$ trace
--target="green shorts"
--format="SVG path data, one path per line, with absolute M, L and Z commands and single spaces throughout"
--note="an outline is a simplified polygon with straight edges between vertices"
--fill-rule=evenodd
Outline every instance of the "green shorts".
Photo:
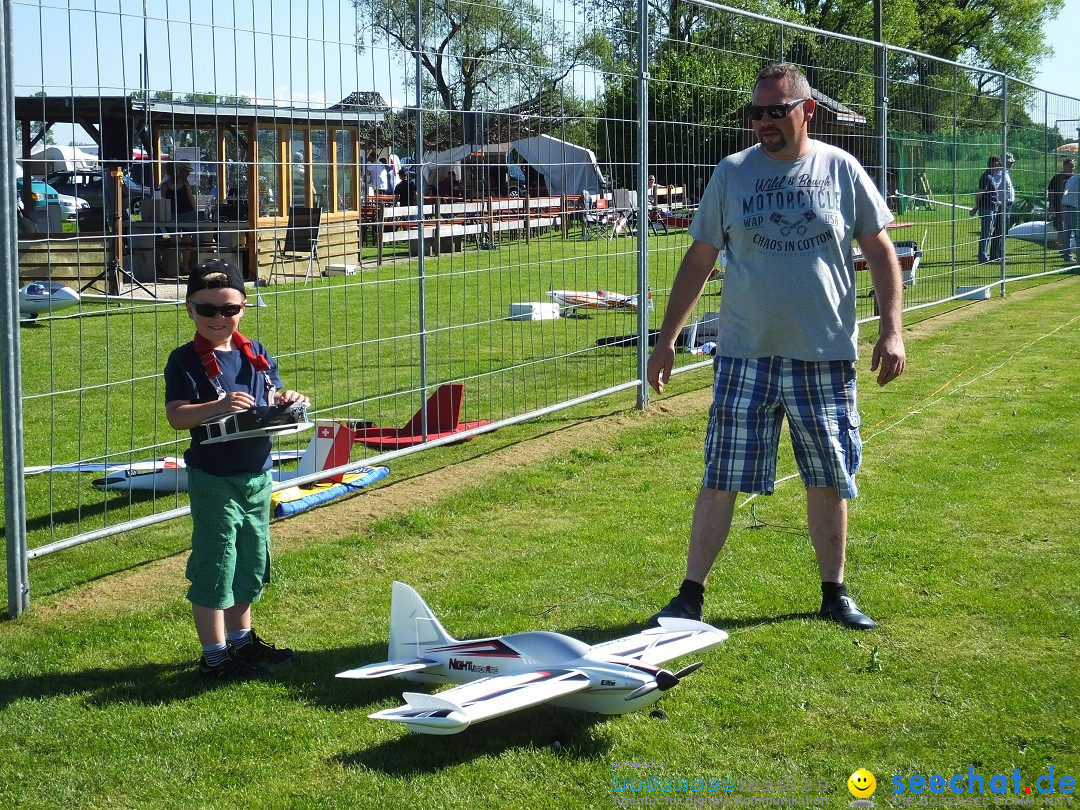
M 186 568 L 186 575 L 191 584 L 186 597 L 195 605 L 211 609 L 226 609 L 235 605 L 258 602 L 265 585 L 270 581 L 270 544 L 269 527 L 272 475 L 268 472 L 220 477 L 189 466 L 187 470 L 192 520 L 192 550 Z

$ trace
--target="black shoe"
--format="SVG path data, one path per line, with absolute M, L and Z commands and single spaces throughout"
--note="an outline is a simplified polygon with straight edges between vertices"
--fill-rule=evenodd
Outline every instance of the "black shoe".
M 695 602 L 679 593 L 666 606 L 648 619 L 646 623 L 646 628 L 659 627 L 659 619 L 663 617 L 695 620 L 700 622 L 702 618 L 702 605 Z
M 230 655 L 248 664 L 278 664 L 290 661 L 294 658 L 294 650 L 287 648 L 278 648 L 274 645 L 266 642 L 258 636 L 252 628 L 247 640 L 241 644 L 230 647 Z
M 849 629 L 868 630 L 876 627 L 876 623 L 861 611 L 853 599 L 848 596 L 841 596 L 835 601 L 828 605 L 823 605 L 819 614 L 822 619 L 836 622 Z
M 262 664 L 253 664 L 236 658 L 228 654 L 222 661 L 215 665 L 210 665 L 204 655 L 199 662 L 199 668 L 201 677 L 206 680 L 222 682 L 250 680 L 269 676 L 272 672 Z

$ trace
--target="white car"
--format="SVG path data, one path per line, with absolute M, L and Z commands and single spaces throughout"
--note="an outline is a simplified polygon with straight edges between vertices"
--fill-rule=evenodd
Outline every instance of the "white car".
M 66 221 L 77 221 L 79 209 L 88 209 L 90 206 L 88 202 L 82 198 L 63 194 L 58 194 L 58 201 L 62 211 L 62 218 Z

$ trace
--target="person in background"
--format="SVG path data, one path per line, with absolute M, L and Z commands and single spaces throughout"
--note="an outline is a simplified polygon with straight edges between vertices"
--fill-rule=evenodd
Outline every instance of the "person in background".
M 381 193 L 384 164 L 379 160 L 375 151 L 370 151 L 367 156 L 364 168 L 367 174 L 367 181 L 372 194 L 377 194 Z
M 1065 183 L 1061 199 L 1061 204 L 1064 238 L 1061 249 L 1063 259 L 1066 264 L 1071 264 L 1074 258 L 1080 264 L 1080 174 L 1072 174 Z
M 165 177 L 159 189 L 162 197 L 171 201 L 173 218 L 177 225 L 179 253 L 179 272 L 186 273 L 191 267 L 195 252 L 197 234 L 191 229 L 185 230 L 185 225 L 198 223 L 198 212 L 195 192 L 190 180 L 193 170 L 192 164 L 185 162 L 173 163 L 170 174 Z
M 405 169 L 400 169 L 398 173 L 398 182 L 394 189 L 395 205 L 400 206 L 413 206 L 417 205 L 417 184 Z
M 978 263 L 986 263 L 990 262 L 990 252 L 998 211 L 1000 207 L 1000 195 L 996 177 L 1001 165 L 1000 157 L 992 155 L 988 158 L 987 167 L 980 177 L 975 198 L 975 205 L 970 212 L 972 216 L 978 215 L 980 222 L 980 232 L 978 244 Z
M 996 212 L 994 228 L 994 235 L 991 241 L 990 261 L 999 261 L 1005 253 L 1005 241 L 1007 230 L 1008 213 L 1012 208 L 1015 202 L 1016 196 L 1015 188 L 1011 176 L 1011 170 L 1015 162 L 1014 156 L 1010 153 L 1006 153 L 1004 167 L 999 167 L 995 174 L 995 182 L 999 191 L 1000 204 Z
M 903 373 L 906 361 L 901 329 L 902 276 L 895 249 L 885 230 L 893 215 L 865 170 L 848 152 L 809 137 L 809 123 L 817 108 L 806 77 L 794 64 L 775 64 L 759 72 L 747 113 L 758 144 L 723 159 L 714 171 L 689 232 L 693 239 L 674 280 L 665 316 L 647 367 L 648 382 L 662 394 L 675 366 L 675 344 L 724 248 L 728 255 L 719 315 L 713 401 L 705 441 L 705 475 L 695 503 L 685 577 L 677 595 L 647 622 L 653 626 L 666 617 L 701 620 L 707 578 L 731 528 L 738 492 L 773 493 L 782 422 L 786 419 L 806 496 L 809 535 L 821 577 L 821 618 L 855 630 L 876 626 L 847 593 L 845 578 L 848 500 L 857 495 L 855 480 L 862 451 L 856 402 L 856 287 L 851 245 L 856 240 L 867 262 L 881 317 L 870 366 L 883 386 Z M 804 227 L 798 238 L 790 234 L 798 224 Z
M 1061 202 L 1066 183 L 1073 174 L 1075 166 L 1074 161 L 1070 158 L 1065 158 L 1062 164 L 1062 171 L 1055 174 L 1051 179 L 1047 188 L 1047 200 L 1052 224 L 1057 234 L 1057 241 L 1058 247 L 1066 257 L 1069 253 L 1068 246 L 1068 237 Z

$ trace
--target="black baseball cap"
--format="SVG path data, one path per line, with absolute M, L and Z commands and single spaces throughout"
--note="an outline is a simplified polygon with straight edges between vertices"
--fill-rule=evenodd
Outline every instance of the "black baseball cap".
M 188 277 L 187 294 L 188 299 L 198 291 L 206 289 L 229 288 L 237 290 L 246 296 L 245 283 L 240 269 L 228 261 L 220 259 L 211 259 L 200 264 L 193 269 Z

